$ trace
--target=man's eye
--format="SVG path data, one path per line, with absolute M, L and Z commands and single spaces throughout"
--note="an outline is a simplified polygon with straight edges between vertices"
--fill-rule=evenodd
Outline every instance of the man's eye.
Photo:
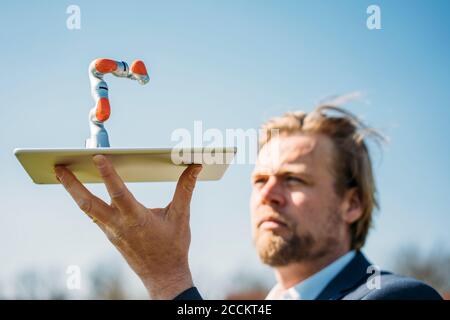
M 254 179 L 253 183 L 256 184 L 261 184 L 266 182 L 266 179 L 264 178 L 258 178 Z
M 286 179 L 288 182 L 297 183 L 305 183 L 304 180 L 301 179 L 297 177 L 293 176 L 290 176 L 286 177 Z

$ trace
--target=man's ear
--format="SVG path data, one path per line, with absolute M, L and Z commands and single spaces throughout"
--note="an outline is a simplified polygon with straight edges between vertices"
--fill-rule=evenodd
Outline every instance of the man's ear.
M 342 204 L 342 216 L 343 220 L 349 224 L 351 224 L 361 218 L 363 211 L 361 201 L 358 195 L 356 187 L 351 189 L 347 190 L 344 196 Z

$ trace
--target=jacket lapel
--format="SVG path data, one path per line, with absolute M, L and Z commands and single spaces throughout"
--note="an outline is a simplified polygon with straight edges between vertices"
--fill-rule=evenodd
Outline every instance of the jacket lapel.
M 367 273 L 367 269 L 371 264 L 361 252 L 357 251 L 355 256 L 343 270 L 335 276 L 332 280 L 319 295 L 315 300 L 336 300 L 342 298 L 347 292 L 363 283 L 371 275 Z

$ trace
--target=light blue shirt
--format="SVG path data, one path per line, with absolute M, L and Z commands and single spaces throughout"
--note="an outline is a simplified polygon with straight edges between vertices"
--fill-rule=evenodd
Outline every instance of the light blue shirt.
M 355 256 L 355 251 L 350 251 L 318 272 L 294 286 L 286 290 L 285 290 L 278 284 L 276 284 L 266 297 L 266 300 L 314 300 L 319 295 L 338 273 L 342 271 L 345 267 Z

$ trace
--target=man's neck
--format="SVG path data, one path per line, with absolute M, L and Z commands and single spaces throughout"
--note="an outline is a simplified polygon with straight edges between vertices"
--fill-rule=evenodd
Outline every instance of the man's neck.
M 288 265 L 275 268 L 275 273 L 278 284 L 284 289 L 288 289 L 301 282 L 313 275 L 332 263 L 345 254 L 350 251 L 349 247 L 339 251 L 334 252 L 330 254 L 317 259 L 293 263 Z

